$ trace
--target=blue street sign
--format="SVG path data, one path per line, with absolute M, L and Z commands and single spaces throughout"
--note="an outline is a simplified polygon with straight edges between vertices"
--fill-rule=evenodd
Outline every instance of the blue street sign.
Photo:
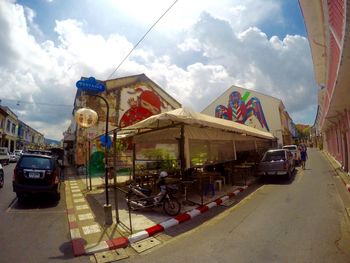
M 81 90 L 85 91 L 96 92 L 101 92 L 105 91 L 105 85 L 102 83 L 97 81 L 94 77 L 90 77 L 90 78 L 82 80 L 77 81 L 76 83 L 76 87 Z
M 101 135 L 100 138 L 100 142 L 102 147 L 106 147 L 105 136 L 106 135 Z M 110 148 L 112 144 L 112 140 L 111 140 L 110 136 L 107 136 L 107 149 L 108 149 Z

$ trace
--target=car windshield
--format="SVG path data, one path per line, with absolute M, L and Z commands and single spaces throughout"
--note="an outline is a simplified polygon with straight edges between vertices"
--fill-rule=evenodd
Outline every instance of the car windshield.
M 283 149 L 291 150 L 292 151 L 296 151 L 297 149 L 297 147 L 295 146 L 284 146 Z
M 51 169 L 51 160 L 48 158 L 39 157 L 33 156 L 24 156 L 21 161 L 19 165 L 20 168 L 27 168 L 44 169 Z
M 273 161 L 285 160 L 286 159 L 285 156 L 285 152 L 283 151 L 273 151 L 271 152 L 267 152 L 264 157 L 262 161 L 266 162 Z

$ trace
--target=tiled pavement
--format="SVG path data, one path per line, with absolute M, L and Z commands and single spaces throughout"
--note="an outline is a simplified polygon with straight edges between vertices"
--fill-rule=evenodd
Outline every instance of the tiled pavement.
M 132 212 L 131 216 L 132 220 L 133 234 L 131 235 L 126 228 L 116 224 L 116 217 L 115 210 L 113 207 L 113 224 L 109 226 L 104 225 L 104 215 L 103 206 L 105 202 L 104 180 L 101 178 L 92 178 L 92 190 L 88 190 L 87 181 L 84 176 L 78 176 L 76 171 L 70 167 L 66 167 L 66 173 L 65 184 L 67 212 L 69 227 L 71 236 L 74 255 L 78 256 L 86 254 L 93 254 L 102 251 L 127 247 L 131 242 L 135 242 L 161 232 L 168 228 L 186 221 L 203 213 L 214 207 L 218 206 L 247 188 L 238 186 L 225 188 L 214 197 L 209 196 L 205 198 L 204 202 L 208 206 L 188 205 L 183 206 L 181 214 L 175 218 L 171 218 L 160 211 L 153 211 Z M 129 214 L 125 203 L 124 196 L 120 196 L 118 204 L 119 218 L 127 226 L 129 222 Z M 168 240 L 167 236 L 163 235 L 162 240 Z M 114 207 L 114 200 L 109 198 Z M 219 199 L 220 195 L 224 198 Z

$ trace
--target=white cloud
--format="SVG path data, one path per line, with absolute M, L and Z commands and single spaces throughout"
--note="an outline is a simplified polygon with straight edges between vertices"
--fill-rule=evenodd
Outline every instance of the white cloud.
M 283 40 L 276 37 L 268 38 L 266 34 L 252 24 L 268 19 L 272 12 L 280 13 L 278 1 L 244 1 L 223 1 L 222 6 L 212 1 L 195 1 L 190 6 L 187 1 L 179 1 L 175 7 L 180 9 L 173 12 L 162 25 L 164 30 L 167 26 L 177 43 L 164 41 L 162 48 L 156 49 L 150 44 L 137 48 L 112 78 L 133 74 L 145 73 L 182 104 L 199 111 L 224 92 L 230 85 L 237 85 L 254 89 L 283 99 L 291 116 L 303 120 L 300 114 L 311 115 L 316 101 L 315 85 L 313 79 L 311 61 L 307 39 L 299 36 L 286 36 Z M 62 139 L 62 132 L 68 127 L 76 89 L 75 82 L 82 76 L 94 76 L 100 79 L 107 79 L 114 69 L 131 49 L 134 45 L 124 36 L 116 34 L 105 36 L 85 32 L 82 22 L 72 19 L 56 21 L 57 40 L 48 40 L 41 42 L 34 37 L 33 28 L 35 24 L 35 12 L 9 1 L 0 1 L 0 74 L 1 98 L 33 102 L 21 103 L 19 107 L 13 106 L 21 119 L 43 133 L 49 138 Z M 183 15 L 182 23 L 177 22 L 181 32 L 171 31 L 171 23 L 176 24 L 175 16 Z M 123 3 L 125 10 L 135 6 L 133 1 L 118 1 Z M 44 103 L 72 105 L 72 107 L 50 107 Z M 159 9 L 153 16 L 137 18 L 144 21 L 153 19 Z M 248 16 L 252 6 L 256 8 L 253 15 Z M 147 4 L 142 8 L 137 8 L 146 13 Z M 193 9 L 198 16 L 189 16 Z M 130 15 L 138 17 L 137 9 Z M 181 5 L 188 5 L 185 10 Z M 231 8 L 221 8 L 226 5 Z

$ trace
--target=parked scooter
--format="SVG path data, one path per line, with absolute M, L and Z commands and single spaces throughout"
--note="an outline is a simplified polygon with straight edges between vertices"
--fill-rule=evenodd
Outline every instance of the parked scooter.
M 166 171 L 162 171 L 159 176 L 159 180 L 158 184 L 160 191 L 156 196 L 152 196 L 152 190 L 144 188 L 139 185 L 135 184 L 129 184 L 129 190 L 125 197 L 128 205 L 132 210 L 136 210 L 148 208 L 153 208 L 162 206 L 165 213 L 171 216 L 175 216 L 179 213 L 181 209 L 181 205 L 177 198 L 173 196 L 177 191 L 177 187 L 174 185 L 166 185 L 165 179 L 168 175 Z

